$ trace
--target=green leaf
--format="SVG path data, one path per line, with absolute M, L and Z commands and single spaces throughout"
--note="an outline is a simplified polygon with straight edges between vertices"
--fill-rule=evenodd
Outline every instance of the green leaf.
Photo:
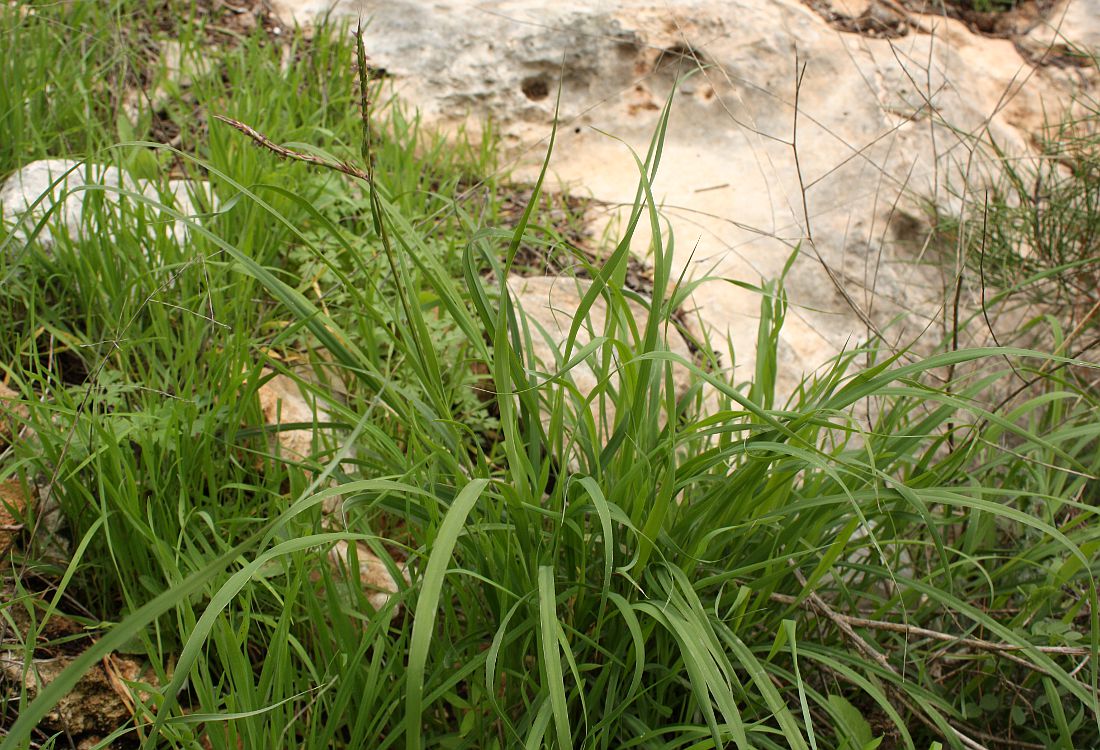
M 874 748 L 881 739 L 876 741 L 869 724 L 858 709 L 842 696 L 831 694 L 827 698 L 828 703 L 837 721 L 837 728 L 850 748 L 863 750 L 869 746 Z
M 544 688 L 548 691 L 559 748 L 572 748 L 571 732 L 564 686 L 564 679 L 559 651 L 558 640 L 560 628 L 557 618 L 555 588 L 552 568 L 548 566 L 540 566 L 538 573 L 540 624 L 540 649 L 544 671 Z
M 409 750 L 419 750 L 421 743 L 425 671 L 444 579 L 454 547 L 470 512 L 489 483 L 488 479 L 481 478 L 470 481 L 458 495 L 445 515 L 433 544 L 425 570 L 416 606 L 409 650 L 406 692 L 406 714 L 405 718 L 406 746 Z

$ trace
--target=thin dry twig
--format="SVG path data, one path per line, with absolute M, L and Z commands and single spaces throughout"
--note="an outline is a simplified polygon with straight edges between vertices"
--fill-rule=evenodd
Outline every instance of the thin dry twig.
M 812 608 L 827 618 L 855 645 L 856 649 L 875 662 L 888 672 L 900 678 L 900 674 L 883 653 L 876 649 L 854 630 L 853 626 L 848 622 L 815 592 L 810 591 L 806 599 Z M 913 705 L 903 691 L 890 683 L 886 683 L 887 690 L 911 713 L 927 726 L 936 731 L 941 731 L 941 727 L 930 717 Z M 949 723 L 948 726 L 961 743 L 972 750 L 988 750 L 987 747 Z M 809 586 L 806 577 L 796 568 L 792 568 L 796 578 L 803 587 Z
M 860 627 L 955 643 L 962 646 L 979 650 L 1002 653 L 1025 650 L 1030 647 L 1012 644 L 959 636 L 930 629 L 893 622 L 846 615 L 834 612 L 836 619 L 852 627 Z M 1061 655 L 1086 656 L 1090 654 L 1090 649 L 1083 647 L 1059 646 L 1042 646 L 1034 645 L 1029 648 L 1044 653 Z M 801 601 L 796 597 L 773 592 L 770 596 L 773 601 L 799 606 L 810 611 L 819 609 L 816 605 Z M 1043 672 L 1039 666 L 1028 663 L 1029 667 Z M 817 597 L 815 593 L 808 598 Z
M 801 196 L 805 238 L 807 243 L 834 286 L 850 308 L 867 328 L 873 332 L 881 341 L 886 339 L 869 316 L 850 294 L 835 272 L 818 250 L 812 231 L 808 200 L 808 191 L 801 167 L 798 146 L 799 101 L 803 80 L 806 70 L 806 64 L 799 61 L 796 56 L 795 90 L 791 145 Z

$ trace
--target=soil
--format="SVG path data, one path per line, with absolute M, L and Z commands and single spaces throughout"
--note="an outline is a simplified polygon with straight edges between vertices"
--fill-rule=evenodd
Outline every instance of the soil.
M 1055 4 L 1055 0 L 1011 0 L 1007 3 L 1003 0 L 990 0 L 984 4 L 975 0 L 948 0 L 938 11 L 965 23 L 972 32 L 998 38 L 1009 38 L 1027 33 L 1050 14 Z M 919 12 L 922 7 L 927 12 L 927 4 L 918 0 L 901 0 L 902 4 L 914 12 Z
M 55 612 L 43 626 L 33 622 L 26 607 L 18 604 L 4 609 L 11 622 L 0 623 L 0 643 L 8 654 L 20 654 L 27 635 L 33 628 L 38 630 L 32 653 L 33 660 L 26 671 L 20 658 L 0 660 L 0 710 L 0 726 L 14 716 L 5 716 L 6 712 L 19 709 L 18 694 L 25 691 L 28 700 L 33 700 L 41 687 L 49 684 L 95 641 L 94 634 L 76 621 Z M 156 685 L 155 678 L 134 659 L 116 654 L 110 654 L 85 674 L 73 689 L 53 708 L 40 725 L 41 730 L 64 733 L 71 741 L 94 740 L 111 733 L 134 717 L 135 695 L 125 682 L 141 681 Z M 42 616 L 46 592 L 32 593 L 17 590 L 10 581 L 0 581 L 0 600 L 16 603 L 29 596 L 37 603 L 35 620 Z
M 1008 4 L 1002 0 L 990 0 L 985 4 L 971 0 L 951 0 L 933 4 L 923 0 L 871 0 L 863 11 L 853 15 L 832 0 L 803 0 L 803 2 L 833 27 L 841 31 L 877 38 L 896 38 L 905 36 L 919 27 L 913 20 L 913 16 L 933 14 L 943 15 L 961 21 L 974 33 L 995 38 L 1013 38 L 1025 34 L 1048 17 L 1055 6 L 1055 0 L 1012 0 Z

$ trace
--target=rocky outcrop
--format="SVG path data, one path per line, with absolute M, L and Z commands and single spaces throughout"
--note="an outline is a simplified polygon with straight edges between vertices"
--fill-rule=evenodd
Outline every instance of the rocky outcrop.
M 0 629 L 0 642 L 4 646 L 0 661 L 0 690 L 17 705 L 21 694 L 30 701 L 55 680 L 94 642 L 93 631 L 56 611 L 43 600 L 21 588 L 17 591 L 9 581 L 1 581 L 0 600 L 5 603 L 5 620 Z M 159 687 L 159 681 L 151 668 L 134 658 L 118 653 L 110 653 L 87 670 L 72 689 L 61 698 L 43 719 L 41 728 L 68 734 L 71 747 L 73 738 L 81 740 L 80 747 L 91 746 L 140 714 L 137 706 L 151 703 L 151 693 Z M 44 621 L 31 620 L 30 613 L 34 608 L 52 611 L 51 617 Z M 24 655 L 33 653 L 33 657 L 24 660 Z M 33 646 L 26 643 L 27 639 L 34 639 Z
M 358 578 L 366 594 L 367 600 L 375 610 L 382 610 L 399 590 L 398 583 L 385 564 L 364 542 L 353 544 L 338 540 L 328 553 L 328 560 L 334 572 L 340 575 L 354 575 L 352 569 L 357 568 Z M 406 564 L 398 564 L 398 570 L 407 585 L 411 579 Z M 399 611 L 394 609 L 393 616 Z
M 1075 90 L 1097 83 L 1094 69 L 1063 63 L 1051 46 L 1096 45 L 1100 34 L 1100 0 L 1043 3 L 1044 12 L 1016 18 L 1008 36 L 992 36 L 966 20 L 915 12 L 921 4 L 886 0 L 704 0 L 585 2 L 422 0 L 273 0 L 287 21 L 307 22 L 321 11 L 365 22 L 364 41 L 373 65 L 392 77 L 396 91 L 439 127 L 493 121 L 526 174 L 541 159 L 556 107 L 560 127 L 551 173 L 561 183 L 593 195 L 598 206 L 612 207 L 633 201 L 638 175 L 630 148 L 644 154 L 666 98 L 679 86 L 655 192 L 676 239 L 675 273 L 716 278 L 698 288 L 693 301 L 711 333 L 733 341 L 740 379 L 752 375 L 759 298 L 729 281 L 756 283 L 776 276 L 795 247 L 800 255 L 787 281 L 792 306 L 781 344 L 781 388 L 789 388 L 840 348 L 890 326 L 887 338 L 904 344 L 938 317 L 953 272 L 922 265 L 931 259 L 922 228 L 929 213 L 963 214 L 968 197 L 996 177 L 993 145 L 1013 158 L 1034 157 L 1033 138 L 1047 116 L 1056 118 Z M 640 232 L 634 249 L 644 256 L 651 238 Z M 963 304 L 976 298 L 964 279 Z
M 324 447 L 322 443 L 315 448 L 315 437 L 320 438 L 323 433 L 309 426 L 330 421 L 329 412 L 289 376 L 274 374 L 266 369 L 260 373 L 264 382 L 257 392 L 262 414 L 266 425 L 277 429 L 275 442 L 282 458 L 296 462 L 306 461 Z M 295 424 L 300 426 L 288 430 L 282 426 Z
M 43 727 L 77 736 L 92 735 L 98 739 L 116 730 L 125 723 L 133 719 L 138 700 L 148 700 L 148 693 L 136 687 L 130 687 L 135 683 L 156 685 L 154 675 L 139 662 L 129 657 L 112 654 L 86 671 L 73 689 L 62 697 L 44 719 Z M 75 658 L 63 655 L 52 658 L 32 659 L 28 665 L 10 657 L 0 658 L 0 677 L 15 685 L 22 683 L 24 692 L 31 699 L 56 679 L 71 665 Z
M 29 558 L 66 565 L 70 558 L 70 542 L 61 532 L 64 520 L 60 506 L 50 491 L 49 485 L 31 478 L 22 479 L 16 475 L 0 480 L 0 572 L 5 566 L 11 552 L 17 550 Z

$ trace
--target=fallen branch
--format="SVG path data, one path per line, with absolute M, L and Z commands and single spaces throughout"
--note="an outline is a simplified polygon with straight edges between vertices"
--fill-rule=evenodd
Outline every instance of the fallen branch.
M 806 599 L 811 608 L 831 620 L 841 632 L 853 642 L 857 649 L 880 665 L 887 671 L 900 679 L 901 675 L 884 654 L 876 649 L 855 631 L 852 624 L 845 620 L 845 616 L 838 613 L 815 592 L 810 591 Z M 939 732 L 943 729 L 930 717 L 913 705 L 906 694 L 899 688 L 887 682 L 885 686 L 888 692 L 911 713 L 932 730 Z M 989 750 L 986 746 L 944 719 L 945 724 L 962 744 L 972 750 Z M 968 728 L 967 732 L 971 732 L 983 739 L 1004 742 L 1023 747 L 1043 748 L 1041 746 L 1018 742 L 976 732 Z M 806 578 L 797 568 L 793 568 L 794 576 L 805 589 L 808 585 Z
M 1026 646 L 959 636 L 930 629 L 893 622 L 846 615 L 834 612 L 835 618 L 834 622 L 842 622 L 851 627 L 860 627 L 949 642 L 976 649 L 1000 653 L 1024 650 L 1030 648 L 1043 653 L 1076 656 L 1086 656 L 1090 654 L 1090 649 L 1083 647 L 1061 646 L 1044 646 L 1034 645 Z M 796 606 L 812 611 L 818 609 L 817 605 L 801 601 L 797 597 L 776 593 L 769 595 L 773 601 Z M 1027 664 L 1038 671 L 1044 671 L 1035 665 Z M 810 598 L 816 598 L 817 594 L 810 594 Z

